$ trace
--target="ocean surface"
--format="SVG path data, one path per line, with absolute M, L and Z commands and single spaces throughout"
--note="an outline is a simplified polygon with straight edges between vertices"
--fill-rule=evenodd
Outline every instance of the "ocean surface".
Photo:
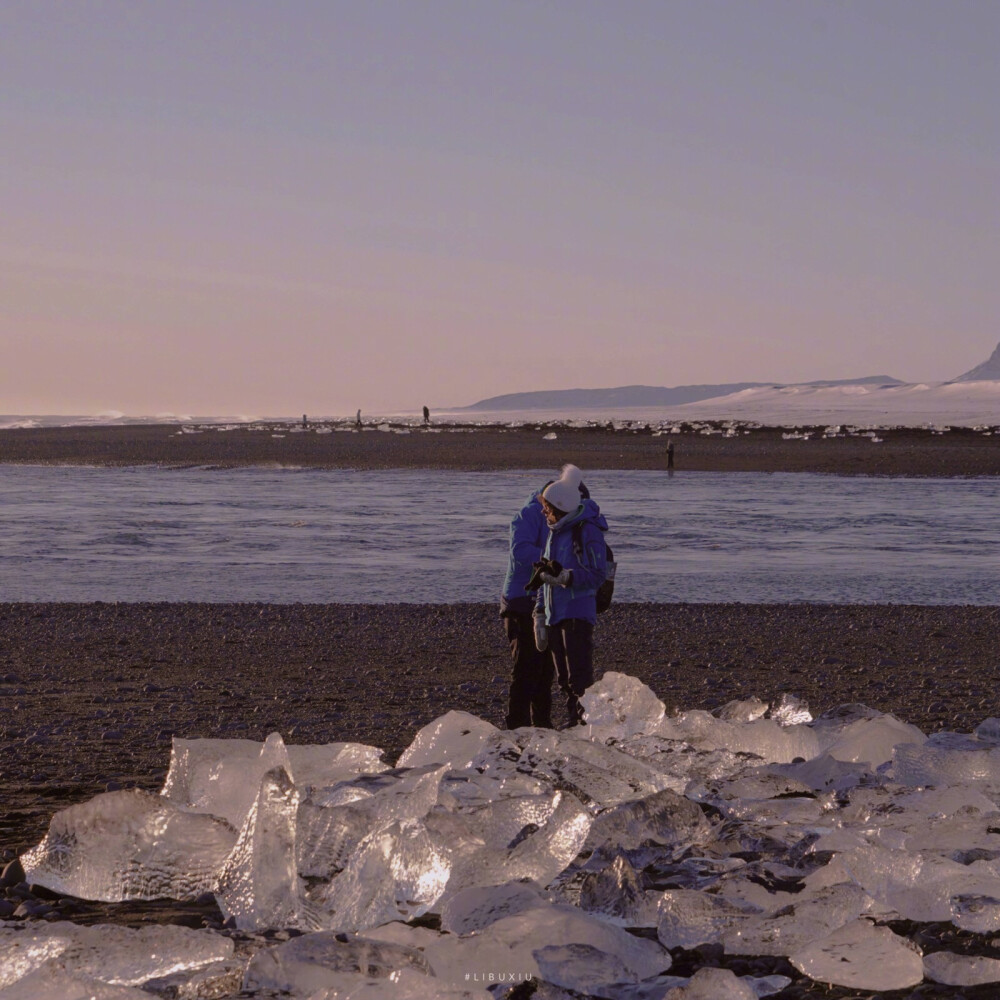
M 549 477 L 545 472 L 356 471 L 307 469 L 97 468 L 0 465 L 0 601 L 425 602 L 496 601 L 506 568 L 509 520 L 529 494 Z M 616 600 L 666 602 L 1000 604 L 1000 479 L 843 478 L 812 474 L 623 472 L 591 473 L 587 484 L 612 526 L 608 537 L 619 563 Z

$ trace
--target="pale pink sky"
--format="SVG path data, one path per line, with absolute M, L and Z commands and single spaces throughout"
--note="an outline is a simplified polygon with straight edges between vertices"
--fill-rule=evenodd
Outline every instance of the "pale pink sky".
M 1000 113 L 1000 5 L 993 0 L 623 0 L 378 0 L 173 0 L 148 3 L 12 0 L 0 10 L 0 413 L 344 414 L 459 405 L 500 393 L 551 388 L 831 378 L 886 374 L 914 382 L 948 379 L 985 360 L 1000 339 Z

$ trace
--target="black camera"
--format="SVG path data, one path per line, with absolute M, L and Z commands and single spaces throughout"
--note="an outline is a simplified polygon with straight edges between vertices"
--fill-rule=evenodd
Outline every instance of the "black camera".
M 543 560 L 533 563 L 534 571 L 531 577 L 525 587 L 525 592 L 534 592 L 542 586 L 541 574 L 545 573 L 554 576 L 558 576 L 562 571 L 562 566 L 558 561 L 554 560 Z

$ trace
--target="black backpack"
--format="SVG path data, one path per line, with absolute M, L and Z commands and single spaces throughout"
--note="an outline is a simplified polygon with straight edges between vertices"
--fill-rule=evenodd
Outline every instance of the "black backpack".
M 606 575 L 596 592 L 596 611 L 599 615 L 607 610 L 613 602 L 614 584 L 617 566 L 612 548 L 605 541 L 606 557 Z M 578 561 L 583 562 L 582 524 L 578 523 L 573 528 L 573 548 Z

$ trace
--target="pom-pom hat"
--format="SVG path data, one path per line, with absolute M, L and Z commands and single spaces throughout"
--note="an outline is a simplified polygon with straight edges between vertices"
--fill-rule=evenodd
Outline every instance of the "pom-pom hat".
M 582 471 L 574 465 L 568 464 L 563 467 L 560 478 L 552 482 L 544 489 L 542 496 L 550 505 L 560 511 L 567 513 L 577 510 L 581 500 L 580 486 L 582 481 Z

